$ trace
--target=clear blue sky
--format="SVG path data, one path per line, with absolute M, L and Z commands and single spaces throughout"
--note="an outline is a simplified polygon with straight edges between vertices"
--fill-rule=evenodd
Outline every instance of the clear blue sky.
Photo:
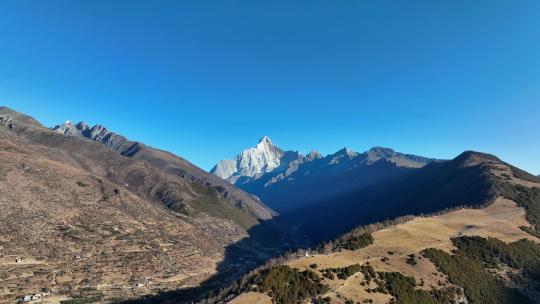
M 467 149 L 489 152 L 536 174 L 540 172 L 540 1 L 290 1 L 103 1 L 36 1 L 2 0 L 0 4 L 0 103 L 33 116 L 48 126 L 68 120 L 102 124 L 128 137 L 179 154 L 205 169 L 210 169 L 217 160 L 232 156 L 267 134 L 279 146 L 304 152 L 315 149 L 325 154 L 334 152 L 344 146 L 363 151 L 375 145 L 392 147 L 399 151 L 448 159 Z

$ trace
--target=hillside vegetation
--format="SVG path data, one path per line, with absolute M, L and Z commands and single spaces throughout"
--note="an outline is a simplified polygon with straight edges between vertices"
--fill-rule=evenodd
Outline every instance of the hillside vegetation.
M 511 275 L 507 279 L 516 286 L 520 287 L 524 293 L 528 294 L 530 298 L 536 298 L 540 292 L 538 288 L 540 284 L 540 244 L 524 239 L 508 244 L 494 238 L 483 238 L 475 236 L 471 237 L 460 237 L 452 240 L 457 249 L 451 254 L 433 248 L 427 249 L 424 253 L 438 268 L 449 277 L 450 282 L 464 288 L 465 294 L 473 303 L 532 303 L 533 301 L 515 289 L 508 288 L 505 282 L 487 270 L 501 269 Z

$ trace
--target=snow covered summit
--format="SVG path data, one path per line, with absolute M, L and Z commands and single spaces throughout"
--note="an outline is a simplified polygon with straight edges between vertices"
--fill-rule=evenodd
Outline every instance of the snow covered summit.
M 252 177 L 264 173 L 269 172 L 282 165 L 282 159 L 285 153 L 283 150 L 273 145 L 272 141 L 266 136 L 262 137 L 256 146 L 244 150 L 233 159 L 220 160 L 210 172 L 215 175 L 228 180 L 234 183 L 237 177 L 244 176 Z

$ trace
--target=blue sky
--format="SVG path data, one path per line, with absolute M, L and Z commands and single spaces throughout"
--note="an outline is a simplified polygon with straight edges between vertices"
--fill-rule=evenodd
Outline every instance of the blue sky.
M 314 148 L 326 155 L 346 146 L 361 152 L 373 146 L 387 146 L 403 152 L 448 159 L 468 149 L 492 153 L 535 174 L 540 173 L 540 1 L 535 1 L 129 1 L 0 1 L 0 103 L 33 116 L 48 126 L 68 120 L 102 124 L 119 133 L 180 155 L 205 169 L 210 169 L 217 160 L 232 156 L 267 134 L 279 147 L 306 152 Z

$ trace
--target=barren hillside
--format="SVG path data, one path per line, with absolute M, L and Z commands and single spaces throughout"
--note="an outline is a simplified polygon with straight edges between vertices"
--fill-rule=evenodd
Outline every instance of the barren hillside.
M 212 183 L 215 177 L 211 176 L 205 181 L 203 176 L 182 175 L 178 173 L 181 159 L 167 153 L 147 148 L 144 153 L 153 153 L 158 156 L 128 157 L 96 141 L 58 134 L 44 127 L 32 118 L 5 108 L 0 108 L 0 246 L 0 303 L 14 303 L 28 297 L 48 301 L 76 298 L 80 301 L 96 301 L 109 302 L 113 299 L 125 299 L 198 285 L 217 272 L 219 267 L 226 267 L 226 247 L 236 243 L 248 236 L 247 229 L 273 216 L 273 212 L 255 199 L 230 185 L 218 190 L 220 182 Z M 159 158 L 164 160 L 161 166 L 151 163 Z
M 238 240 L 247 234 L 243 229 L 231 221 L 207 216 L 192 218 L 171 212 L 158 205 L 150 203 L 83 167 L 57 150 L 44 147 L 20 143 L 13 137 L 0 132 L 0 228 L 0 302 L 13 303 L 16 297 L 37 293 L 45 290 L 62 297 L 97 295 L 127 297 L 148 293 L 154 290 L 175 288 L 200 282 L 215 271 L 215 264 L 222 259 L 224 246 Z

